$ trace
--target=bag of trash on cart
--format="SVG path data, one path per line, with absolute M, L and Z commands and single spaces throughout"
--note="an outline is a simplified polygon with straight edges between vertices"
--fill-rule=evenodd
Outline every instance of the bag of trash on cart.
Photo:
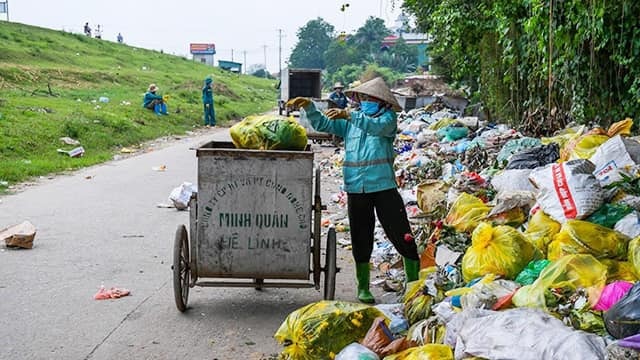
M 232 126 L 229 130 L 233 143 L 237 148 L 244 149 L 260 149 L 262 145 L 263 140 L 255 125 L 261 118 L 261 116 L 254 115 L 252 116 L 248 116 L 238 123 Z
M 230 133 L 233 143 L 237 148 L 248 149 L 271 150 L 303 150 L 307 144 L 308 139 L 305 129 L 298 122 L 291 118 L 277 115 L 255 115 L 247 117 L 230 128 Z
M 376 317 L 384 316 L 379 310 L 374 307 L 362 304 L 339 301 L 321 301 L 302 307 L 289 314 L 274 335 L 275 339 L 285 347 L 281 354 L 283 359 L 292 360 L 304 360 L 327 359 L 331 358 L 331 354 L 335 355 L 348 345 L 364 338 Z

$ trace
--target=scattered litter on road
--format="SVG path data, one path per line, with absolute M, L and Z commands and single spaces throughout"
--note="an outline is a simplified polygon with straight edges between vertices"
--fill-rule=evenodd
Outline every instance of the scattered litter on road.
M 106 289 L 102 284 L 99 290 L 93 297 L 96 300 L 115 299 L 130 295 L 130 291 L 126 289 L 122 288 L 112 287 L 110 289 Z
M 58 139 L 68 145 L 80 145 L 80 142 L 77 140 L 73 139 L 69 137 L 62 137 Z
M 33 243 L 36 233 L 36 229 L 34 225 L 28 221 L 25 221 L 21 223 L 16 225 L 10 226 L 4 229 L 0 230 L 0 239 L 3 239 L 5 242 L 7 247 L 15 247 L 19 248 L 30 249 L 33 247 Z
M 167 166 L 165 165 L 159 165 L 161 166 L 156 166 L 152 167 L 153 172 L 154 171 L 163 172 L 167 170 Z
M 169 200 L 171 200 L 175 208 L 179 210 L 186 210 L 189 206 L 189 202 L 192 196 L 197 190 L 196 186 L 189 182 L 184 182 L 178 187 L 174 188 L 171 192 L 169 196 Z
M 85 151 L 83 147 L 81 146 L 68 151 L 66 150 L 61 149 L 57 149 L 57 152 L 63 154 L 65 154 L 73 158 L 81 157 L 84 155 Z

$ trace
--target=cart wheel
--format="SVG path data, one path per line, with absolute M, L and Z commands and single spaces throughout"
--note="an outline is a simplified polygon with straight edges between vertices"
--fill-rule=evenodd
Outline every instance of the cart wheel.
M 333 300 L 335 295 L 336 279 L 337 268 L 336 259 L 337 252 L 336 243 L 336 233 L 335 228 L 331 227 L 328 231 L 326 253 L 325 259 L 324 278 L 324 300 Z
M 190 275 L 189 260 L 190 262 L 188 235 L 185 225 L 179 225 L 176 231 L 175 237 L 174 248 L 173 276 L 174 296 L 176 305 L 179 311 L 184 312 L 187 306 L 189 290 Z

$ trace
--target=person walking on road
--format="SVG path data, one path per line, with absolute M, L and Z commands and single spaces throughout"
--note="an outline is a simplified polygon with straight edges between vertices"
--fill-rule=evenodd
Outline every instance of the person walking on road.
M 417 280 L 420 267 L 418 252 L 408 219 L 403 200 L 398 192 L 393 165 L 395 154 L 393 146 L 397 130 L 397 112 L 402 109 L 382 78 L 378 77 L 346 91 L 346 95 L 360 103 L 360 109 L 352 111 L 336 108 L 327 110 L 325 114 L 317 110 L 310 98 L 298 97 L 287 102 L 287 106 L 294 108 L 303 107 L 314 130 L 331 133 L 343 137 L 345 142 L 345 157 L 343 165 L 344 188 L 347 193 L 348 214 L 352 243 L 352 254 L 356 264 L 357 296 L 361 302 L 370 303 L 376 302 L 369 289 L 370 273 L 370 259 L 373 249 L 376 214 L 386 234 L 398 252 L 402 255 L 407 282 Z
M 216 124 L 214 104 L 213 93 L 213 80 L 211 77 L 207 77 L 204 82 L 204 85 L 202 89 L 202 99 L 204 106 L 204 122 L 205 126 L 215 126 Z

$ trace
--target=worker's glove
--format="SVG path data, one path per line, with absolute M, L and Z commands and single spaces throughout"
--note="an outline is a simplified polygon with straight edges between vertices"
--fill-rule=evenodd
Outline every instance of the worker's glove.
M 298 109 L 301 108 L 305 108 L 311 103 L 311 99 L 304 97 L 297 97 L 287 101 L 286 106 L 288 108 Z
M 350 112 L 345 109 L 333 108 L 326 111 L 325 110 L 325 114 L 329 119 L 333 120 L 336 119 L 345 119 L 349 120 L 350 118 Z

